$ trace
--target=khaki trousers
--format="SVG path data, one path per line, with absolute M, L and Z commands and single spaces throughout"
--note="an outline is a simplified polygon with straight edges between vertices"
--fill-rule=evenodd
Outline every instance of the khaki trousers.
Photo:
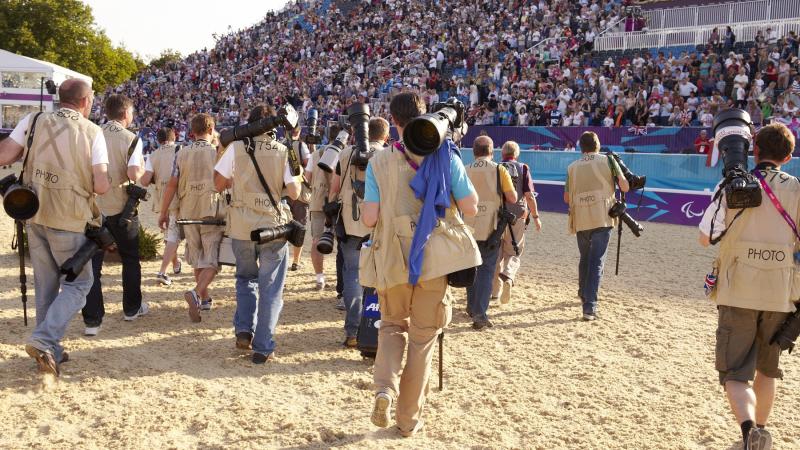
M 516 257 L 511 240 L 511 234 L 506 230 L 503 236 L 503 242 L 501 252 L 498 257 L 493 284 L 492 297 L 498 297 L 500 285 L 498 275 L 502 274 L 512 281 L 512 285 L 521 264 L 521 258 L 525 245 L 525 232 L 527 227 L 525 221 L 520 219 L 512 226 L 513 232 L 518 244 L 520 255 Z
M 404 431 L 412 431 L 420 425 L 427 390 L 436 338 L 441 331 L 452 319 L 452 310 L 448 293 L 446 277 L 440 277 L 435 279 L 422 282 L 415 286 L 407 284 L 398 285 L 383 291 L 378 291 L 381 319 L 377 352 L 374 369 L 374 380 L 377 391 L 384 391 L 396 398 L 396 421 L 399 428 Z M 403 368 L 402 363 L 407 348 L 406 364 Z

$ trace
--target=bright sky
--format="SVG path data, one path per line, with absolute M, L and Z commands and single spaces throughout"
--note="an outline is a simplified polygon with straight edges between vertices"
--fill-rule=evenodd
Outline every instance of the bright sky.
M 201 49 L 214 46 L 213 33 L 226 34 L 229 26 L 236 30 L 252 25 L 260 21 L 268 11 L 282 9 L 288 0 L 224 0 L 219 2 L 204 0 L 195 1 L 177 0 L 133 0 L 127 1 L 105 0 L 82 0 L 92 8 L 96 24 L 101 27 L 115 44 L 124 44 L 128 50 L 140 54 L 146 61 L 158 56 L 163 50 L 170 48 L 178 51 L 184 56 Z

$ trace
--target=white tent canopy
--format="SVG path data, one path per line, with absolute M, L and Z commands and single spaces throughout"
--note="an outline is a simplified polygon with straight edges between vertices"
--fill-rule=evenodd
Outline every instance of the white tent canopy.
M 72 78 L 79 78 L 84 80 L 91 84 L 93 78 L 52 63 L 31 58 L 0 49 L 0 73 L 6 72 L 11 73 L 25 72 L 28 73 L 44 73 L 44 76 L 53 80 L 56 84 L 60 84 L 67 79 Z M 6 87 L 4 82 L 2 87 Z

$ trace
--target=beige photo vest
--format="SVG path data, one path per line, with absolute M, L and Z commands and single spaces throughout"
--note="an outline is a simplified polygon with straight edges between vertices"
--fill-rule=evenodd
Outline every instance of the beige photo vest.
M 312 152 L 312 182 L 311 180 L 312 193 L 311 200 L 309 204 L 309 210 L 312 212 L 322 212 L 324 205 L 329 193 L 330 183 L 329 175 L 317 165 L 322 155 L 323 149 Z
M 30 149 L 25 150 L 30 152 L 23 176 L 23 182 L 31 186 L 37 194 L 40 204 L 38 212 L 29 222 L 60 230 L 83 233 L 88 224 L 99 226 L 100 215 L 95 201 L 91 160 L 93 142 L 102 131 L 98 126 L 86 119 L 79 112 L 63 108 L 55 112 L 41 114 L 36 122 L 33 142 Z M 31 115 L 31 124 L 35 115 Z
M 207 142 L 200 140 L 184 147 L 177 153 L 176 165 L 179 170 L 178 191 L 178 219 L 200 219 L 219 216 L 219 196 L 215 190 L 213 179 L 214 168 L 216 161 L 216 148 Z
M 412 239 L 422 204 L 415 196 L 409 184 L 415 174 L 402 153 L 393 148 L 379 152 L 370 159 L 374 176 L 380 190 L 380 211 L 378 221 L 372 239 L 376 278 L 374 287 L 380 291 L 408 282 L 408 264 Z M 424 249 L 424 259 L 420 281 L 425 281 L 448 275 L 453 272 L 481 265 L 481 259 L 477 244 L 468 228 L 461 219 L 454 202 L 444 218 L 440 219 Z
M 129 182 L 127 174 L 129 149 L 136 136 L 116 121 L 111 121 L 101 126 L 107 147 L 109 160 L 108 171 L 111 187 L 106 193 L 97 196 L 97 203 L 104 216 L 113 216 L 121 213 L 128 198 L 125 187 Z
M 346 234 L 350 236 L 363 237 L 371 233 L 371 229 L 365 226 L 360 219 L 361 215 L 361 206 L 364 200 L 357 198 L 354 199 L 354 190 L 352 186 L 352 181 L 359 181 L 363 182 L 365 178 L 365 172 L 352 165 L 348 169 L 347 164 L 354 149 L 353 147 L 348 147 L 342 153 L 339 158 L 341 173 L 340 180 L 341 184 L 339 194 L 342 203 L 341 216 L 344 226 Z
M 227 233 L 232 239 L 249 240 L 251 231 L 263 228 L 272 228 L 289 222 L 292 216 L 288 205 L 281 201 L 283 188 L 283 176 L 287 162 L 287 147 L 279 142 L 267 136 L 255 138 L 255 157 L 273 198 L 277 202 L 278 210 L 276 211 L 258 178 L 253 162 L 245 150 L 245 145 L 241 140 L 233 143 L 234 159 L 234 173 L 230 207 L 228 208 Z
M 763 311 L 792 312 L 796 309 L 792 303 L 800 298 L 800 269 L 794 262 L 793 254 L 800 246 L 792 230 L 763 190 L 761 206 L 746 209 L 737 220 L 731 223 L 739 210 L 727 210 L 725 218 L 728 231 L 720 242 L 716 299 L 717 304 Z M 794 177 L 776 170 L 761 171 L 767 182 L 784 208 L 796 222 L 800 221 L 800 182 Z
M 581 158 L 568 166 L 568 192 L 570 198 L 568 224 L 570 233 L 574 234 L 581 231 L 604 227 L 612 227 L 616 225 L 616 219 L 611 218 L 608 213 L 615 202 L 614 194 L 615 190 L 614 186 L 613 175 L 609 166 L 607 156 L 597 153 L 583 154 Z
M 497 185 L 498 181 L 497 176 L 497 164 L 486 158 L 480 158 L 475 161 L 466 167 L 466 172 L 476 190 L 479 200 L 478 207 L 478 211 L 475 217 L 467 217 L 464 219 L 465 223 L 473 228 L 473 234 L 476 241 L 485 241 L 496 228 L 499 210 L 503 200 L 498 193 Z
M 152 184 L 154 185 L 155 197 L 152 201 L 153 212 L 159 213 L 166 186 L 171 178 L 177 145 L 175 144 L 167 144 L 161 146 L 150 155 L 150 163 L 153 169 Z M 169 206 L 169 211 L 174 212 L 177 208 L 178 202 L 175 196 Z

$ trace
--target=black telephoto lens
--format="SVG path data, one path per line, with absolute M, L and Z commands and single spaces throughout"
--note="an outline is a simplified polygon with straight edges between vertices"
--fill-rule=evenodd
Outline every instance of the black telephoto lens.
M 316 247 L 317 251 L 321 254 L 325 255 L 333 253 L 334 241 L 334 236 L 333 231 L 329 228 L 327 228 L 322 235 L 319 240 Z

